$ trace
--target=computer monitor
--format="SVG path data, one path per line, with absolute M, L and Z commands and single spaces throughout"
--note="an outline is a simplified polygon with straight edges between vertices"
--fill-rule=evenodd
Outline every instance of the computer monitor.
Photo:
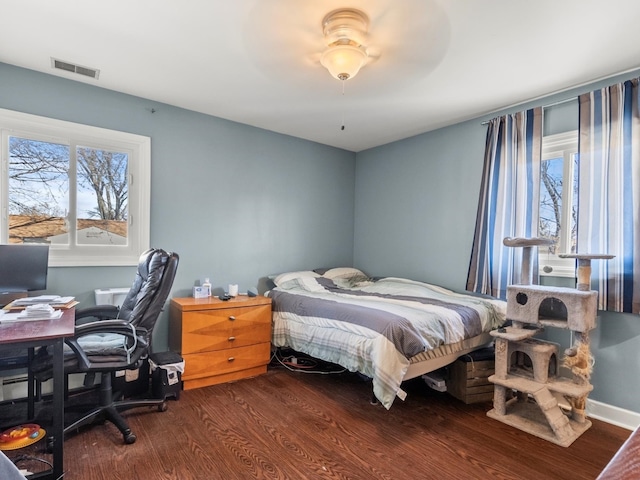
M 0 294 L 8 293 L 23 292 L 46 290 L 47 282 L 49 245 L 35 244 L 0 244 Z
M 27 292 L 32 291 L 45 290 L 47 286 L 48 260 L 49 246 L 40 244 L 0 244 L 0 308 L 17 298 L 27 296 Z M 28 366 L 27 351 L 18 349 L 11 351 L 3 351 L 0 357 L 0 370 L 19 369 Z

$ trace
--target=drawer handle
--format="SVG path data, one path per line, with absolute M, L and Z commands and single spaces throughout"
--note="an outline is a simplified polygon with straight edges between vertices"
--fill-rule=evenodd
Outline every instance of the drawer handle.
M 236 359 L 233 357 L 229 357 L 228 360 L 228 362 L 232 362 Z
M 231 321 L 233 321 L 237 318 L 234 316 L 229 316 L 229 320 Z
M 235 340 L 235 336 L 231 336 L 228 338 L 228 342 L 229 341 L 231 342 Z

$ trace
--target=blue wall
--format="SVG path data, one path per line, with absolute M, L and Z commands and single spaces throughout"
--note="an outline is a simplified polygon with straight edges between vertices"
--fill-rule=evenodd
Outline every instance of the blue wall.
M 353 260 L 355 154 L 330 147 L 80 83 L 0 63 L 0 108 L 18 111 L 144 135 L 151 137 L 151 245 L 178 252 L 181 260 L 171 296 L 190 296 L 192 285 L 209 276 L 215 290 L 237 282 L 241 292 L 258 285 L 264 276 L 285 271 L 331 265 L 351 265 Z M 130 286 L 135 272 L 134 267 L 76 268 L 50 268 L 48 287 L 50 292 L 76 296 L 85 305 L 93 304 L 94 288 Z M 154 334 L 154 347 L 161 352 L 168 344 L 168 317 L 165 311 Z
M 288 270 L 353 264 L 372 275 L 398 275 L 439 284 L 457 290 L 464 290 L 476 215 L 486 131 L 479 118 L 356 154 L 134 97 L 0 63 L 0 107 L 24 112 L 150 136 L 152 140 L 151 244 L 180 253 L 181 261 L 172 296 L 188 296 L 194 283 L 209 275 L 215 288 L 238 282 L 241 291 L 259 284 L 264 276 Z M 640 320 L 638 316 L 604 313 L 591 337 L 595 360 L 592 399 L 640 413 Z M 131 267 L 77 268 L 50 268 L 49 292 L 75 295 L 86 305 L 92 304 L 94 288 L 128 286 L 134 274 Z M 547 129 L 562 131 L 572 124 L 572 106 L 560 105 Z M 622 79 L 616 78 L 510 110 L 552 103 Z M 153 345 L 163 351 L 167 344 L 167 317 L 164 313 Z M 567 343 L 562 333 L 552 340 Z
M 404 276 L 441 285 L 460 291 L 464 290 L 472 245 L 483 163 L 486 129 L 482 122 L 498 115 L 562 101 L 582 93 L 640 75 L 636 72 L 549 97 L 485 117 L 444 128 L 411 138 L 358 153 L 356 167 L 354 265 L 371 275 L 387 275 Z M 598 321 L 598 327 L 591 332 L 592 352 L 595 358 L 592 399 L 640 414 L 640 318 L 636 315 L 626 315 L 603 312 Z M 577 103 L 563 103 L 548 109 L 545 135 L 577 128 Z M 548 335 L 565 347 L 570 343 L 568 330 L 556 334 L 550 330 Z
M 477 120 L 456 125 L 359 153 L 356 166 L 356 195 L 354 257 L 355 265 L 372 275 L 393 275 L 428 281 L 453 289 L 464 290 L 473 235 L 482 167 L 484 131 Z

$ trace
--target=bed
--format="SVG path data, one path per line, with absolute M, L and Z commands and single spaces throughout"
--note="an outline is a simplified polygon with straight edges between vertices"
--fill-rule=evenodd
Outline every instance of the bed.
M 506 315 L 506 302 L 491 298 L 459 293 L 438 286 L 402 278 L 390 277 L 371 279 L 358 269 L 345 267 L 310 271 L 289 272 L 272 277 L 275 287 L 266 293 L 272 300 L 273 319 L 272 342 L 274 347 L 289 348 L 327 362 L 334 363 L 372 379 L 374 395 L 388 410 L 396 397 L 406 398 L 400 383 L 448 365 L 460 356 L 488 345 L 491 341 L 490 331 L 499 327 L 504 323 Z

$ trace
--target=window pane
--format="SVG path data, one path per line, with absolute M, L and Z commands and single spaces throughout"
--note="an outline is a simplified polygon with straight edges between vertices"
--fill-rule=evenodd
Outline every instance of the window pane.
M 557 246 L 559 245 L 562 228 L 562 197 L 563 175 L 563 158 L 559 157 L 543 161 L 541 165 L 540 207 L 539 214 L 539 235 L 543 237 L 550 238 L 555 241 L 555 245 L 549 246 L 549 252 L 555 255 Z
M 68 178 L 69 162 L 69 149 L 67 145 L 9 136 L 9 187 L 8 191 L 9 243 L 48 242 L 57 235 L 64 235 L 69 231 L 65 221 L 69 203 L 69 182 Z
M 126 245 L 128 237 L 127 227 L 128 211 L 128 155 L 124 153 L 114 152 L 86 147 L 77 147 L 77 244 L 106 245 Z
M 573 193 L 571 201 L 571 233 L 569 241 L 570 249 L 571 253 L 576 253 L 577 237 L 577 224 L 579 189 L 579 154 L 572 154 L 573 170 L 572 187 Z

